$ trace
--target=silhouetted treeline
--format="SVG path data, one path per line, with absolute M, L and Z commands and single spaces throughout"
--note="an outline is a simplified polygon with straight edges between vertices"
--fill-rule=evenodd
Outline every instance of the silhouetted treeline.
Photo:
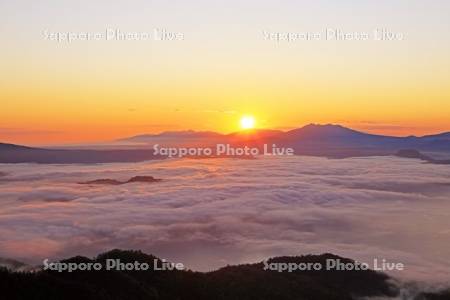
M 68 300 L 138 300 L 142 299 L 185 300 L 226 300 L 292 300 L 296 299 L 321 300 L 343 300 L 369 296 L 396 296 L 399 292 L 398 288 L 392 284 L 387 275 L 370 270 L 356 271 L 307 271 L 281 272 L 265 270 L 263 263 L 223 267 L 216 271 L 205 273 L 184 270 L 162 271 L 149 270 L 145 271 L 124 271 L 110 270 L 61 272 L 47 270 L 33 273 L 14 273 L 4 269 L 0 270 L 0 299 L 13 300 L 17 299 Z M 128 251 L 114 250 L 103 254 L 92 260 L 84 257 L 75 257 L 62 262 L 99 262 L 104 264 L 107 258 L 119 259 L 123 262 L 145 262 L 152 266 L 156 257 L 137 251 Z M 280 257 L 269 260 L 269 262 L 293 262 L 297 263 L 314 262 L 325 264 L 326 259 L 339 259 L 344 262 L 353 262 L 348 259 L 338 257 L 331 254 L 324 254 L 318 256 Z M 448 294 L 424 294 L 417 298 L 435 300 L 450 299 Z

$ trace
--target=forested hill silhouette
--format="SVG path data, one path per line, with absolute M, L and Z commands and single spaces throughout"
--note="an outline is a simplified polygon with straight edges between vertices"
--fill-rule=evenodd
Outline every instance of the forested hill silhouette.
M 104 300 L 108 299 L 121 300 L 157 299 L 172 300 L 232 299 L 283 300 L 299 299 L 334 300 L 356 299 L 362 297 L 376 296 L 391 297 L 398 295 L 399 291 L 387 275 L 370 270 L 352 271 L 306 271 L 280 272 L 273 270 L 264 270 L 264 263 L 260 263 L 228 266 L 218 270 L 206 273 L 195 272 L 187 270 L 157 271 L 151 269 L 144 271 L 123 271 L 113 270 L 61 272 L 48 270 L 31 273 L 20 272 L 11 272 L 4 269 L 0 271 L 0 289 L 3 299 L 13 300 L 20 299 L 31 299 Z M 145 254 L 139 251 L 112 250 L 93 259 L 78 256 L 62 262 L 98 262 L 105 264 L 106 259 L 118 259 L 122 262 L 134 262 L 147 263 L 152 266 L 155 260 L 161 262 L 154 256 Z M 267 262 L 291 262 L 299 263 L 318 262 L 324 264 L 327 259 L 339 259 L 345 263 L 354 261 L 330 254 L 290 257 L 280 257 L 271 259 Z M 439 294 L 419 294 L 417 299 L 449 299 L 449 293 Z

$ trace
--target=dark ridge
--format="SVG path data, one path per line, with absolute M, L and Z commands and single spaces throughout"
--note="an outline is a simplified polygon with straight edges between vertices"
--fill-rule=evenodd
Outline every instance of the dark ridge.
M 381 296 L 388 297 L 398 295 L 399 291 L 390 281 L 387 275 L 370 270 L 354 271 L 311 271 L 281 272 L 264 270 L 264 263 L 249 264 L 225 267 L 216 271 L 204 273 L 185 270 L 160 271 L 153 270 L 154 262 L 162 263 L 157 257 L 137 251 L 113 250 L 102 254 L 93 259 L 79 256 L 68 259 L 62 262 L 89 263 L 100 263 L 105 266 L 107 259 L 119 259 L 124 263 L 137 261 L 150 264 L 150 269 L 146 271 L 127 271 L 113 270 L 61 272 L 49 270 L 31 273 L 16 273 L 4 270 L 0 270 L 0 289 L 3 297 L 8 300 L 23 299 L 33 299 L 104 300 L 109 299 L 120 300 L 124 299 L 203 300 L 217 299 L 226 300 L 292 300 L 297 299 L 326 300 L 350 300 L 359 297 Z M 338 258 L 345 262 L 353 261 L 329 254 L 272 258 L 268 262 L 293 262 L 297 263 L 316 262 L 324 263 L 328 258 Z
M 422 293 L 413 300 L 450 300 L 450 289 L 448 290 L 435 293 Z
M 34 148 L 9 144 L 4 144 L 0 143 L 0 163 L 34 163 L 57 164 L 76 164 L 101 163 L 124 162 L 137 162 L 156 159 L 162 159 L 166 157 L 159 155 L 154 155 L 152 149 L 111 150 L 66 150 L 50 149 Z
M 417 150 L 413 149 L 402 149 L 404 150 L 399 150 L 395 155 L 399 157 L 406 158 L 419 159 L 430 163 L 437 164 L 450 164 L 450 160 L 441 160 L 435 159 L 423 154 Z
M 98 179 L 90 181 L 83 182 L 79 182 L 79 184 L 91 184 L 110 185 L 119 185 L 123 184 L 139 182 L 144 183 L 152 183 L 161 181 L 161 179 L 154 178 L 153 176 L 135 176 L 126 181 L 120 181 L 113 179 Z
M 158 182 L 162 180 L 160 179 L 154 178 L 153 176 L 134 176 L 126 182 L 125 183 L 141 182 L 145 182 L 149 183 Z
M 426 161 L 430 161 L 433 160 L 433 159 L 425 155 L 414 149 L 401 149 L 403 150 L 399 150 L 396 154 L 396 156 L 406 158 L 411 158 L 418 159 Z
M 34 272 L 14 272 L 0 268 L 0 283 L 1 299 L 16 300 L 27 299 L 66 300 L 142 300 L 147 299 L 168 300 L 302 300 L 352 300 L 373 297 L 387 298 L 400 296 L 400 289 L 388 275 L 371 270 L 345 271 L 332 270 L 281 272 L 273 270 L 264 270 L 264 262 L 224 267 L 215 271 L 203 273 L 186 270 L 155 270 L 155 261 L 158 266 L 163 262 L 155 256 L 132 250 L 125 251 L 116 249 L 99 255 L 93 259 L 80 256 L 70 258 L 60 262 L 73 263 L 98 263 L 103 266 L 102 270 L 90 271 L 59 272 L 50 270 Z M 311 255 L 290 257 L 286 256 L 271 258 L 265 263 L 319 263 L 324 265 L 328 259 L 339 260 L 343 263 L 354 263 L 353 260 L 327 253 L 320 255 Z M 146 263 L 151 267 L 145 271 L 104 270 L 108 259 L 119 259 L 121 263 Z M 421 292 L 409 300 L 450 300 L 450 289 L 437 292 Z
M 117 180 L 111 179 L 97 179 L 95 180 L 83 182 L 79 182 L 79 184 L 91 184 L 108 185 L 119 185 L 124 183 Z

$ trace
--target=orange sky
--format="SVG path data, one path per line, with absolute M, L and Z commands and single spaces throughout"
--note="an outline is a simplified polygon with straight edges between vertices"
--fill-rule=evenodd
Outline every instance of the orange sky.
M 400 4 L 393 4 L 346 1 L 335 7 L 325 0 L 313 4 L 306 1 L 274 3 L 262 2 L 258 11 L 249 3 L 230 2 L 226 4 L 143 3 L 138 1 L 126 7 L 78 1 L 56 4 L 49 1 L 33 4 L 20 2 L 2 3 L 0 9 L 0 35 L 9 37 L 0 55 L 0 142 L 36 145 L 104 141 L 137 134 L 189 129 L 228 132 L 239 130 L 239 118 L 245 114 L 255 115 L 259 127 L 288 129 L 311 123 L 337 123 L 367 132 L 395 135 L 423 134 L 450 131 L 450 38 L 445 29 L 450 21 L 441 14 L 446 10 L 432 4 L 424 9 L 420 1 L 410 1 L 407 9 Z M 405 35 L 402 41 L 322 41 L 280 42 L 264 40 L 262 30 L 286 32 L 319 31 L 328 26 L 343 28 L 349 31 L 369 31 L 380 26 Z M 110 27 L 137 32 L 153 32 L 154 28 L 164 28 L 185 35 L 182 41 L 89 41 L 61 42 L 46 40 L 43 32 L 98 32 Z

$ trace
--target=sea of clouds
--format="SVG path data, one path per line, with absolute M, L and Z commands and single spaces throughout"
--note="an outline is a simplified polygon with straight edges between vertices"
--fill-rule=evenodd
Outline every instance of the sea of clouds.
M 279 158 L 260 158 L 252 160 L 230 159 L 183 159 L 121 164 L 77 165 L 1 164 L 0 191 L 0 256 L 37 264 L 48 258 L 52 261 L 76 255 L 92 256 L 112 248 L 137 249 L 177 262 L 195 270 L 210 270 L 230 264 L 260 261 L 275 256 L 330 252 L 369 263 L 375 258 L 404 263 L 407 270 L 395 272 L 394 276 L 423 281 L 450 282 L 450 166 L 423 163 L 422 161 L 389 157 L 353 158 L 336 160 L 324 158 L 295 156 Z M 83 185 L 78 182 L 107 178 L 125 181 L 136 175 L 147 175 L 163 179 L 156 183 L 132 183 L 120 185 Z

